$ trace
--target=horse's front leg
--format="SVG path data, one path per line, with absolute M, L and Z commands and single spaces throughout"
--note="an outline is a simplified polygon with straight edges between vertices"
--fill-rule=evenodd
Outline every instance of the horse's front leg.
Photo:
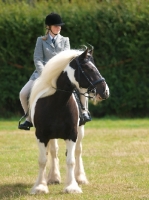
M 47 181 L 48 184 L 59 184 L 61 182 L 61 178 L 59 168 L 58 150 L 59 149 L 57 141 L 57 139 L 54 139 L 50 140 L 49 144 L 49 148 L 51 155 L 50 170 Z
M 82 157 L 82 144 L 81 142 L 84 136 L 84 126 L 79 126 L 78 129 L 78 137 L 77 139 L 75 152 L 76 158 L 75 172 L 75 176 L 76 180 L 79 184 L 88 184 L 88 181 L 86 177 L 83 164 Z
M 69 193 L 82 193 L 82 191 L 80 187 L 79 187 L 77 182 L 76 182 L 74 170 L 75 168 L 75 149 L 76 143 L 70 140 L 66 140 L 67 157 L 66 159 L 67 167 L 67 171 L 66 184 L 66 188 L 65 186 L 64 192 Z
M 40 142 L 41 141 L 37 140 L 39 149 L 39 172 L 38 177 L 32 189 L 31 190 L 31 194 L 46 193 L 50 192 L 49 191 L 47 186 L 46 175 L 46 171 L 47 155 L 47 147 L 45 147 L 45 144 Z

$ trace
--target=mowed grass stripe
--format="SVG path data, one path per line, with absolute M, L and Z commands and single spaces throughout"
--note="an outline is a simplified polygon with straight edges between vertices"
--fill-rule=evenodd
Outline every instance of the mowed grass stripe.
M 86 174 L 89 180 L 89 185 L 82 185 L 83 194 L 63 194 L 66 170 L 65 143 L 63 140 L 59 140 L 59 150 L 60 168 L 62 179 L 62 184 L 58 185 L 50 185 L 49 188 L 50 193 L 45 195 L 37 195 L 33 196 L 29 194 L 30 189 L 33 185 L 36 179 L 38 171 L 38 150 L 34 133 L 34 128 L 30 131 L 22 131 L 17 129 L 17 120 L 0 120 L 0 195 L 0 199 L 4 200 L 8 199 L 17 200 L 53 199 L 54 200 L 80 200 L 84 199 L 89 200 L 100 199 L 98 200 L 111 199 L 116 200 L 149 199 L 149 123 L 149 119 L 129 119 L 107 118 L 105 119 L 95 119 L 86 125 L 85 130 L 85 136 L 83 140 L 83 158 Z

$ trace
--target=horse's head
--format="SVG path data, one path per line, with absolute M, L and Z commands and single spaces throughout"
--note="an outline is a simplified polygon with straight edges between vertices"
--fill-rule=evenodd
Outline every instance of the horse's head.
M 109 96 L 109 90 L 108 85 L 107 85 L 105 80 L 100 73 L 96 67 L 92 56 L 93 52 L 93 50 L 86 49 L 83 53 L 78 56 L 70 63 L 71 65 L 75 70 L 75 78 L 78 83 L 79 88 L 86 89 L 88 94 L 95 93 L 96 99 L 100 101 L 108 98 Z

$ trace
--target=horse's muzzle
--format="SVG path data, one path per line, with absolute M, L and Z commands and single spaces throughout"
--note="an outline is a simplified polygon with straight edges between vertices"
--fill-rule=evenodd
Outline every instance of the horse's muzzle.
M 107 100 L 105 99 L 109 98 L 110 95 L 109 88 L 106 83 L 106 87 L 103 93 L 99 92 L 96 93 L 96 100 L 98 101 Z

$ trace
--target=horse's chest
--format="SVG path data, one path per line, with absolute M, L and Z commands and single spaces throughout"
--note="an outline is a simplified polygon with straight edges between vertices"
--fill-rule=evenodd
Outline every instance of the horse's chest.
M 74 123 L 76 126 L 78 122 L 78 111 L 76 103 L 73 98 L 74 97 L 70 97 L 68 101 L 65 104 L 61 101 L 64 99 L 58 99 L 54 97 L 54 94 L 53 97 L 40 99 L 39 100 L 37 103 L 35 115 L 35 125 L 39 126 L 38 125 L 40 122 L 40 127 L 43 126 L 52 131 L 52 129 L 59 131 L 67 129 L 68 125 L 70 127 L 72 124 L 74 127 Z

